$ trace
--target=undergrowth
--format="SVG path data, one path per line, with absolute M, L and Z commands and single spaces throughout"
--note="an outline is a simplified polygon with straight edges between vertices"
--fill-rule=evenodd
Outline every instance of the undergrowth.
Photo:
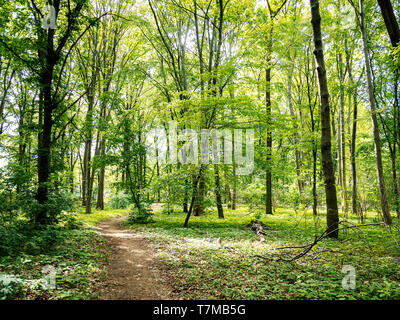
M 13 224 L 0 227 L 0 300 L 9 299 L 95 299 L 98 295 L 97 289 L 105 275 L 104 265 L 107 254 L 106 241 L 90 228 L 100 221 L 127 214 L 127 211 L 119 210 L 96 211 L 89 215 L 82 213 L 65 215 L 58 225 L 49 226 L 40 230 L 34 230 L 23 220 L 18 220 Z M 55 289 L 43 286 L 43 282 L 47 284 L 45 269 L 49 266 L 55 269 Z
M 292 211 L 281 209 L 271 216 L 262 215 L 260 220 L 270 227 L 264 241 L 246 226 L 253 218 L 246 209 L 233 210 L 225 209 L 225 220 L 218 219 L 216 212 L 211 212 L 199 217 L 190 217 L 189 228 L 182 228 L 186 214 L 177 212 L 167 215 L 159 211 L 153 215 L 154 222 L 147 225 L 130 225 L 131 228 L 152 240 L 158 249 L 163 261 L 170 269 L 175 280 L 175 284 L 183 299 L 400 299 L 399 235 L 398 224 L 390 230 L 383 226 L 370 226 L 341 231 L 338 240 L 327 239 L 318 244 L 305 256 L 292 262 L 286 262 L 304 249 L 297 248 L 277 250 L 273 248 L 304 245 L 311 242 L 325 230 L 325 215 L 319 215 L 316 220 L 309 212 L 296 213 Z M 347 274 L 342 272 L 343 266 L 350 266 L 355 268 L 356 289 L 343 289 L 342 282 Z M 365 223 L 373 223 L 379 220 L 371 213 Z M 360 223 L 355 217 L 348 217 L 347 222 L 354 224 Z

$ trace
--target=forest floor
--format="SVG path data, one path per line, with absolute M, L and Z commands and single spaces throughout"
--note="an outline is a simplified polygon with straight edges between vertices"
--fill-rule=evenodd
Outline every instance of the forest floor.
M 153 206 L 154 214 L 151 222 L 145 224 L 133 223 L 128 220 L 129 209 L 107 209 L 103 211 L 93 210 L 92 214 L 88 215 L 80 211 L 66 215 L 59 225 L 40 230 L 31 230 L 11 225 L 0 228 L 0 299 L 59 299 L 63 300 L 80 299 L 215 299 L 219 300 L 252 299 L 329 299 L 400 299 L 400 226 L 397 220 L 392 228 L 376 225 L 379 220 L 372 211 L 365 222 L 375 224 L 359 228 L 340 231 L 339 240 L 325 239 L 299 259 L 287 262 L 305 249 L 304 245 L 311 242 L 325 230 L 325 215 L 322 211 L 316 218 L 308 211 L 301 211 L 288 208 L 277 209 L 271 217 L 259 212 L 249 212 L 248 208 L 243 206 L 235 210 L 224 208 L 225 219 L 219 219 L 215 209 L 210 208 L 201 217 L 191 217 L 188 228 L 182 227 L 186 215 L 177 207 L 168 214 L 161 205 Z M 43 278 L 43 267 L 49 265 L 56 269 L 56 289 L 44 290 L 40 288 L 40 282 Z M 265 237 L 260 237 L 247 226 L 254 217 L 267 225 Z M 354 289 L 343 288 L 343 281 L 348 273 L 342 271 L 347 265 L 354 269 L 356 285 Z M 340 219 L 345 225 L 360 224 L 357 218 L 351 217 Z M 276 250 L 281 247 L 293 247 L 286 250 Z
M 296 211 L 288 208 L 277 209 L 273 216 L 267 216 L 261 212 L 250 214 L 248 208 L 243 206 L 235 210 L 224 208 L 225 219 L 219 219 L 215 210 L 211 208 L 200 217 L 191 217 L 188 228 L 183 227 L 185 216 L 178 207 L 171 213 L 164 212 L 162 208 L 155 210 L 152 222 L 147 224 L 126 224 L 134 233 L 150 240 L 153 246 L 158 249 L 158 255 L 169 270 L 171 283 L 182 299 L 215 299 L 219 300 L 252 299 L 272 300 L 291 299 L 325 299 L 329 300 L 352 299 L 400 299 L 400 235 L 398 221 L 392 229 L 374 225 L 342 231 L 338 240 L 325 239 L 300 259 L 292 261 L 287 261 L 304 251 L 303 245 L 314 242 L 315 236 L 324 233 L 326 216 L 323 212 L 315 218 L 310 211 Z M 266 224 L 266 235 L 261 238 L 246 225 L 255 218 Z M 349 268 L 355 272 L 355 288 L 344 287 L 343 283 L 348 284 Z M 358 218 L 350 216 L 346 219 L 342 217 L 343 225 L 359 224 Z M 370 212 L 365 223 L 379 223 L 375 213 Z M 295 247 L 287 250 L 275 250 L 279 247 Z
M 107 276 L 101 288 L 99 299 L 107 300 L 111 299 L 124 300 L 168 300 L 174 297 L 172 288 L 168 281 L 166 266 L 162 264 L 154 249 L 144 237 L 132 233 L 120 223 L 127 219 L 125 217 L 117 217 L 102 222 L 95 228 L 102 236 L 106 238 L 110 253 L 106 267 L 107 272 Z

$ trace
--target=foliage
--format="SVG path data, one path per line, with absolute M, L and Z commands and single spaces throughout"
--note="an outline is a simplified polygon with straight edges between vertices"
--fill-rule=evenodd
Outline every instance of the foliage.
M 153 212 L 151 208 L 149 203 L 145 202 L 141 202 L 139 208 L 136 207 L 132 209 L 131 210 L 129 214 L 129 221 L 132 223 L 141 224 L 145 224 L 149 223 L 153 221 L 152 216 L 153 216 Z
M 116 209 L 124 209 L 128 207 L 131 203 L 131 196 L 130 196 L 123 192 L 120 192 L 116 194 L 111 198 L 110 203 L 111 208 Z

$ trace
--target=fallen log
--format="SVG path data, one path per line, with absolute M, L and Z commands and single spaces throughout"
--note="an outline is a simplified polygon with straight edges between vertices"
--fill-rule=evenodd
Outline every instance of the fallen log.
M 265 230 L 274 230 L 274 229 L 260 221 L 255 219 L 252 219 L 250 223 L 246 225 L 248 227 L 258 235 L 261 236 L 265 236 L 266 234 Z

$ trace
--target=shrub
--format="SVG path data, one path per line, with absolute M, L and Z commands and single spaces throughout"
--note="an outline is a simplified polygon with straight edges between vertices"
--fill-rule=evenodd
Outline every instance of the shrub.
M 0 227 L 0 256 L 8 256 L 13 255 L 20 250 L 20 249 L 23 245 L 26 239 L 27 238 L 20 233 L 14 228 L 13 227 L 9 228 L 5 228 L 1 226 Z
M 74 216 L 70 214 L 66 214 L 64 213 L 60 215 L 59 221 L 66 229 L 71 230 L 75 230 L 81 228 L 83 225 L 84 224 L 80 221 Z
M 55 224 L 59 222 L 59 219 L 63 212 L 72 212 L 74 209 L 73 204 L 74 202 L 71 193 L 61 192 L 53 192 L 49 193 L 48 200 L 45 204 L 39 204 L 37 200 L 33 196 L 25 198 L 23 207 L 26 211 L 31 221 L 35 221 L 35 217 L 37 217 L 40 212 L 45 211 L 46 213 L 46 224 Z
M 120 192 L 118 193 L 111 198 L 110 204 L 113 209 L 124 209 L 128 207 L 130 205 L 131 201 L 131 196 L 130 196 L 123 192 Z
M 35 255 L 47 252 L 54 246 L 64 242 L 64 234 L 59 226 L 50 225 L 41 230 L 30 230 L 29 228 L 20 230 L 13 226 L 6 228 L 0 226 L 0 256 L 15 256 L 22 252 Z
M 61 243 L 64 241 L 64 238 L 59 226 L 48 225 L 46 229 L 40 232 L 35 240 L 41 249 L 42 253 L 43 252 L 49 251 L 52 247 Z
M 129 217 L 129 221 L 133 223 L 148 223 L 153 221 L 152 217 L 153 213 L 151 209 L 150 204 L 146 202 L 141 202 L 140 205 L 140 210 L 136 208 L 135 208 L 130 212 Z

